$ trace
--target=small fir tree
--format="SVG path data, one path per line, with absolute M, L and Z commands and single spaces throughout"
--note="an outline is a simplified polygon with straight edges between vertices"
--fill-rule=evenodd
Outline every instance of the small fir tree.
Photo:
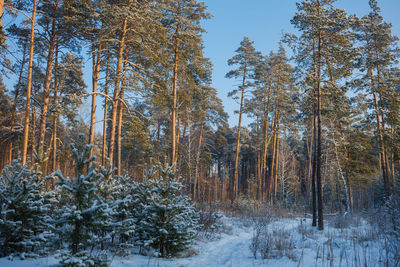
M 128 253 L 127 248 L 133 247 L 132 236 L 135 231 L 135 225 L 132 213 L 134 202 L 132 196 L 132 186 L 131 179 L 128 175 L 112 178 L 116 170 L 110 168 L 101 168 L 101 174 L 105 177 L 102 191 L 104 192 L 109 187 L 109 197 L 103 196 L 109 204 L 113 211 L 112 218 L 112 231 L 113 241 L 117 244 L 116 248 L 118 253 Z
M 102 244 L 111 238 L 109 231 L 111 222 L 112 210 L 99 193 L 103 189 L 101 187 L 104 176 L 97 172 L 94 161 L 95 157 L 89 157 L 92 145 L 86 145 L 83 151 L 79 151 L 74 144 L 71 144 L 75 166 L 76 177 L 72 179 L 68 178 L 64 178 L 61 172 L 57 171 L 54 175 L 60 179 L 54 183 L 60 189 L 61 194 L 64 198 L 63 203 L 56 212 L 56 217 L 54 231 L 57 233 L 59 238 L 69 245 L 69 250 L 66 252 L 62 250 L 60 263 L 65 266 L 96 266 L 107 265 L 107 260 L 106 255 L 102 250 Z M 84 170 L 88 170 L 86 175 Z
M 187 196 L 181 194 L 183 187 L 181 178 L 176 176 L 172 166 L 166 166 L 156 165 L 148 170 L 144 182 L 135 184 L 134 193 L 133 197 L 137 202 L 135 211 L 136 231 L 136 244 L 145 248 L 152 248 L 157 250 L 157 255 L 164 257 L 172 256 L 184 250 L 191 244 L 197 233 L 199 216 L 190 200 Z
M 44 247 L 50 236 L 49 228 L 48 224 L 50 220 L 47 214 L 50 205 L 49 201 L 51 194 L 41 195 L 40 190 L 42 184 L 39 180 L 41 174 L 28 168 L 27 165 L 22 165 L 21 160 L 13 160 L 13 163 L 4 168 L 0 177 L 0 257 L 10 255 L 17 255 L 21 258 L 38 256 L 44 252 Z

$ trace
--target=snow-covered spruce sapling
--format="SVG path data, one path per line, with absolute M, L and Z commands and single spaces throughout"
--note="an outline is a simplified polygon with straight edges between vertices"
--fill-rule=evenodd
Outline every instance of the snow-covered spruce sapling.
M 101 249 L 101 245 L 106 241 L 110 239 L 110 235 L 105 233 L 105 230 L 110 229 L 112 211 L 108 204 L 104 201 L 99 193 L 101 189 L 103 175 L 97 172 L 94 161 L 95 157 L 90 157 L 91 145 L 86 145 L 82 151 L 79 151 L 74 144 L 71 144 L 73 158 L 75 162 L 75 170 L 76 176 L 72 179 L 63 177 L 62 173 L 58 170 L 54 175 L 59 179 L 54 183 L 60 190 L 65 199 L 61 202 L 65 204 L 59 207 L 57 213 L 56 225 L 54 229 L 60 239 L 69 246 L 69 250 L 65 251 L 61 251 L 61 263 L 65 266 L 98 266 L 107 264 L 106 254 Z
M 33 257 L 44 253 L 45 245 L 51 235 L 49 231 L 49 225 L 48 209 L 49 211 L 51 193 L 41 194 L 40 189 L 43 183 L 39 178 L 41 174 L 29 169 L 27 165 L 22 165 L 21 160 L 17 159 L 3 169 L 0 178 L 0 257 L 10 255 L 20 256 L 20 258 L 29 257 Z
M 133 197 L 138 201 L 135 211 L 136 229 L 135 234 L 137 244 L 146 248 L 152 248 L 157 250 L 157 255 L 164 257 L 172 256 L 186 249 L 191 244 L 197 233 L 199 216 L 189 198 L 181 193 L 184 186 L 180 177 L 177 177 L 172 166 L 166 166 L 156 165 L 148 170 L 144 182 L 136 184 Z
M 112 199 L 113 219 L 112 223 L 113 229 L 113 242 L 118 244 L 117 249 L 120 254 L 125 254 L 129 251 L 126 249 L 134 246 L 132 238 L 136 228 L 133 213 L 136 202 L 133 198 L 133 193 L 134 184 L 130 176 L 126 175 L 123 175 L 115 182 L 112 194 Z

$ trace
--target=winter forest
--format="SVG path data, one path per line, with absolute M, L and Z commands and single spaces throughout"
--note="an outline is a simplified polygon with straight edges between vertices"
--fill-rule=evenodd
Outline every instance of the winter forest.
M 255 42 L 244 35 L 226 62 L 225 78 L 235 82 L 228 95 L 236 113 L 228 114 L 218 93 L 222 89 L 213 87 L 213 61 L 205 55 L 204 22 L 214 19 L 205 2 L 196 0 L 0 0 L 0 171 L 0 266 L 337 266 L 400 266 L 400 46 L 391 24 L 383 15 L 379 0 L 364 0 L 370 6 L 367 13 L 353 14 L 337 6 L 336 0 L 293 0 L 296 10 L 291 16 L 292 32 L 283 32 L 273 51 L 257 51 Z M 89 120 L 82 119 L 86 104 Z M 235 117 L 236 123 L 228 123 L 228 117 Z

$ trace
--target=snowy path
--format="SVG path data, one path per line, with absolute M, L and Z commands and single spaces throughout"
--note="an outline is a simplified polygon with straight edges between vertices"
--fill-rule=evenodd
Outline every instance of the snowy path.
M 198 254 L 188 258 L 181 258 L 172 260 L 158 259 L 141 256 L 136 255 L 128 260 L 114 260 L 111 266 L 152 266 L 169 267 L 175 266 L 194 267 L 213 266 L 217 267 L 228 266 L 260 266 L 260 262 L 255 260 L 252 256 L 249 247 L 252 236 L 252 230 L 248 228 L 235 228 L 235 234 L 222 234 L 221 238 L 215 241 L 203 242 L 199 242 L 194 246 Z

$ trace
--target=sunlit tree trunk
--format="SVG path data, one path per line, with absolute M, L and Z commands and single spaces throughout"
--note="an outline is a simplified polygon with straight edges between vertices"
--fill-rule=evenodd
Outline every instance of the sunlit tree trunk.
M 123 115 L 124 103 L 122 102 L 124 98 L 124 94 L 126 82 L 126 61 L 124 61 L 124 65 L 122 79 L 121 83 L 120 96 L 119 95 L 120 100 L 118 104 L 118 111 L 117 132 L 117 163 L 116 161 L 117 175 L 119 176 L 121 175 L 122 167 L 121 163 L 122 143 L 122 136 L 121 138 L 123 119 Z
M 36 17 L 36 12 L 37 0 L 33 0 L 33 5 L 31 22 L 30 45 L 29 59 L 28 76 L 27 82 L 26 103 L 25 117 L 24 126 L 24 136 L 23 140 L 22 161 L 23 166 L 26 162 L 29 134 L 30 109 L 31 94 L 32 82 L 33 59 L 34 45 L 34 36 Z
M 52 23 L 49 41 L 49 47 L 47 59 L 47 63 L 45 79 L 43 91 L 43 100 L 41 112 L 40 123 L 39 137 L 38 150 L 39 155 L 43 155 L 44 151 L 44 144 L 46 132 L 46 125 L 48 109 L 50 98 L 50 89 L 52 74 L 54 54 L 55 49 L 56 45 L 56 18 L 52 18 Z M 58 3 L 56 3 L 54 7 L 55 11 L 58 9 Z
M 4 0 L 0 0 L 0 45 L 2 45 L 5 41 L 5 36 L 2 35 L 5 34 L 4 31 L 3 26 L 4 28 L 4 26 L 2 22 L 4 11 L 3 13 L 4 9 Z
M 175 165 L 174 166 L 175 171 L 176 169 L 176 157 L 175 159 L 176 153 L 176 123 L 177 101 L 177 96 L 178 64 L 179 42 L 178 35 L 180 30 L 179 25 L 176 28 L 176 33 L 175 31 L 176 37 L 175 42 L 174 59 L 173 80 L 172 100 L 171 121 L 171 164 Z
M 280 115 L 279 108 L 278 110 L 278 114 L 276 132 L 276 146 L 275 151 L 276 155 L 275 164 L 274 177 L 275 175 L 274 182 L 274 203 L 276 203 L 277 197 L 278 178 L 278 173 L 279 155 L 279 146 L 280 140 L 279 133 Z
M 247 72 L 246 70 L 247 66 L 248 65 L 244 64 L 243 78 L 242 83 L 241 98 L 239 114 L 239 119 L 238 124 L 237 135 L 236 150 L 235 159 L 234 176 L 232 192 L 232 197 L 231 202 L 233 203 L 236 198 L 238 197 L 239 193 L 239 172 L 238 167 L 239 163 L 240 145 L 241 124 L 242 118 L 243 108 L 244 98 L 244 94 L 246 82 L 246 76 Z
M 198 179 L 199 175 L 199 164 L 201 152 L 202 141 L 203 135 L 204 121 L 203 118 L 200 125 L 200 129 L 199 138 L 196 156 L 194 180 L 194 193 L 193 200 L 199 200 L 200 195 L 199 190 L 199 183 Z
M 117 58 L 116 75 L 114 87 L 114 91 L 112 105 L 112 113 L 111 124 L 110 139 L 109 144 L 108 155 L 111 166 L 114 166 L 114 154 L 115 140 L 116 132 L 117 118 L 118 104 L 120 96 L 120 86 L 122 71 L 121 71 L 126 34 L 127 30 L 127 18 L 124 18 L 122 25 L 122 30 L 120 39 L 119 44 L 118 54 Z M 128 0 L 128 7 L 129 9 L 132 0 Z
M 274 116 L 274 120 L 271 131 L 273 136 L 272 153 L 272 159 L 271 166 L 269 174 L 268 182 L 268 186 L 267 197 L 270 203 L 272 202 L 273 191 L 274 183 L 274 173 L 275 169 L 276 153 L 276 149 L 277 137 L 276 133 L 277 125 L 277 112 L 278 110 L 276 108 Z
M 106 150 L 107 144 L 106 146 L 107 135 L 108 115 L 108 101 L 110 101 L 106 98 L 105 97 L 104 102 L 103 129 L 102 151 L 102 165 L 105 166 L 106 162 Z M 108 56 L 107 61 L 106 72 L 105 79 L 105 83 L 104 94 L 107 95 L 108 95 L 109 82 L 109 67 L 110 59 Z
M 37 129 L 37 112 L 36 105 L 32 105 L 32 111 L 31 109 L 32 117 L 32 126 L 31 143 L 30 149 L 31 159 L 33 159 L 33 155 L 35 148 L 37 145 L 36 141 Z M 34 95 L 38 95 L 38 89 L 36 86 L 34 89 Z
M 263 143 L 262 162 L 262 166 L 261 171 L 263 179 L 262 202 L 263 201 L 264 203 L 266 194 L 267 176 L 267 170 L 266 165 L 267 167 L 268 144 L 269 146 L 268 137 L 269 116 L 270 101 L 271 93 L 271 81 L 270 79 L 268 86 L 268 91 L 267 95 L 266 100 L 264 99 L 265 104 L 264 115 L 264 130 Z
M 177 127 L 176 138 L 176 142 L 175 157 L 174 155 L 175 161 L 176 166 L 178 163 L 179 148 L 180 140 L 180 135 L 181 119 L 179 115 L 178 114 Z
M 56 110 L 53 115 L 53 123 L 52 144 L 52 171 L 56 171 L 57 153 L 57 129 L 58 113 Z M 58 67 L 58 45 L 56 48 L 55 63 L 54 70 L 55 68 L 54 81 L 54 97 L 53 101 L 54 107 L 57 107 L 59 103 L 59 99 L 57 95 L 58 93 L 58 73 L 57 75 Z M 60 96 L 61 98 L 61 94 L 60 92 Z

